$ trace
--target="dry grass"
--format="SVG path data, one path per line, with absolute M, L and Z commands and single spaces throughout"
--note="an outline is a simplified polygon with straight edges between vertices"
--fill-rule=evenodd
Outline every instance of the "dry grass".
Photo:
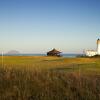
M 22 57 L 14 56 L 5 56 L 4 59 L 4 63 L 2 67 L 2 62 L 0 59 L 0 100 L 99 100 L 100 98 L 100 59 L 98 58 L 67 58 L 47 57 L 28 57 L 20 56 Z M 1 56 L 0 58 L 1 60 Z

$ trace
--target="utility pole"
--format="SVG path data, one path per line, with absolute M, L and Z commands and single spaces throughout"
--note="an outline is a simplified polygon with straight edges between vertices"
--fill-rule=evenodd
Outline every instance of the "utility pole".
M 2 54 L 2 68 L 3 66 L 3 62 L 4 64 L 3 57 L 3 51 Z

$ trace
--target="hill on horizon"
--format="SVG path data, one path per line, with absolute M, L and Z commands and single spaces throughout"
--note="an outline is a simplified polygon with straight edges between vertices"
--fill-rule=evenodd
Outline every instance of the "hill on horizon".
M 20 52 L 16 50 L 10 50 L 12 51 L 9 51 L 5 54 L 10 54 L 11 55 L 16 54 L 20 54 Z

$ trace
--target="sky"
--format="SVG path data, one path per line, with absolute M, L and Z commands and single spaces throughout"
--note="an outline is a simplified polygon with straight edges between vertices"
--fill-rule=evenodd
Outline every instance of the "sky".
M 82 50 L 91 49 L 96 50 L 96 41 L 100 36 L 100 0 L 0 0 L 0 52 L 5 51 L 3 52 L 7 52 L 11 50 L 16 50 L 22 53 L 45 53 L 53 48 L 55 48 L 63 52 L 64 53 L 81 53 L 84 51 Z

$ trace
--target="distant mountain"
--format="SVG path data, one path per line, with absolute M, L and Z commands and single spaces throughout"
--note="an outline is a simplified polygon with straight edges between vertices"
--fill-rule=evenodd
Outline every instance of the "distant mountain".
M 15 50 L 14 50 L 10 50 L 12 51 L 9 51 L 5 54 L 12 55 L 20 54 L 20 52 Z

